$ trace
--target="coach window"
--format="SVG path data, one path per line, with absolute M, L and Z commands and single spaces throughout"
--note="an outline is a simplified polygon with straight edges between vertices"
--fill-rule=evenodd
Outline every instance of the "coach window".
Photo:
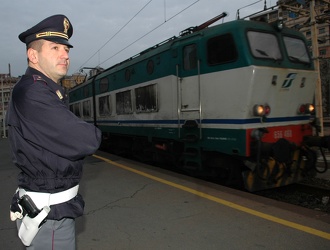
M 190 44 L 192 45 L 185 46 L 183 50 L 184 70 L 189 70 L 196 69 L 197 67 L 197 48 L 196 44 Z
M 247 35 L 249 42 L 251 51 L 254 57 L 265 59 L 269 59 L 276 60 L 282 59 L 282 55 L 279 46 L 278 41 L 275 35 L 270 33 L 259 32 L 255 31 L 249 31 L 248 30 Z
M 72 112 L 78 117 L 81 117 L 80 107 L 80 103 L 75 103 L 74 105 L 73 103 L 73 108 Z
M 90 100 L 86 100 L 88 101 L 84 101 L 83 104 L 83 117 L 91 117 L 91 104 Z
M 103 93 L 108 91 L 109 83 L 108 78 L 104 77 L 105 78 L 102 78 L 99 84 L 99 89 L 100 93 Z
M 132 113 L 132 108 L 131 95 L 131 91 L 129 90 L 127 91 L 116 93 L 116 110 L 117 114 L 128 114 Z
M 110 95 L 105 95 L 107 96 L 103 96 L 99 97 L 98 101 L 99 113 L 100 116 L 110 116 L 111 114 L 111 105 L 110 107 L 111 102 Z
M 157 91 L 156 84 L 151 84 L 153 85 L 150 85 L 138 88 L 135 89 L 136 108 L 136 112 L 138 113 L 147 112 L 153 112 L 157 111 Z
M 229 34 L 225 34 L 209 39 L 207 43 L 207 56 L 208 64 L 210 65 L 214 65 L 226 63 L 234 61 L 237 59 L 237 52 L 233 37 Z

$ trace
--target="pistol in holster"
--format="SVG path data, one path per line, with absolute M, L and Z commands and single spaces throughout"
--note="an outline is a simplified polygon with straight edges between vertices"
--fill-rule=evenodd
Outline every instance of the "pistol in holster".
M 18 233 L 19 237 L 22 241 L 25 246 L 29 246 L 41 227 L 46 221 L 47 216 L 50 211 L 50 207 L 49 206 L 45 206 L 40 210 L 29 196 L 25 194 L 18 200 L 18 204 L 23 208 L 24 219 L 23 217 L 22 222 Z

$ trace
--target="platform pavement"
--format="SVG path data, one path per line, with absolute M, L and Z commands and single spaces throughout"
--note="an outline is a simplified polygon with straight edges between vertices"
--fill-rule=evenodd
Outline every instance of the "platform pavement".
M 136 168 L 136 163 L 129 163 L 111 155 L 112 165 L 94 157 L 87 157 L 80 191 L 86 199 L 85 215 L 77 219 L 77 250 L 105 250 L 109 249 L 124 250 L 140 250 L 187 249 L 192 250 L 245 249 L 288 249 L 293 250 L 316 249 L 321 250 L 330 249 L 330 240 L 257 216 L 235 208 L 236 205 L 266 214 L 271 218 L 278 218 L 317 229 L 330 235 L 329 223 L 309 216 L 274 207 L 259 201 L 226 192 L 226 188 L 218 188 L 214 185 L 162 171 L 156 171 L 146 166 Z M 23 249 L 17 236 L 15 225 L 9 219 L 9 204 L 12 194 L 16 187 L 16 178 L 17 170 L 10 161 L 7 139 L 0 139 L 0 187 L 2 191 L 0 195 L 0 249 L 9 250 L 18 250 Z M 128 166 L 166 181 L 162 182 L 122 168 L 120 164 Z M 223 205 L 205 198 L 207 196 L 223 199 Z M 174 185 L 180 185 L 192 190 L 196 190 L 196 194 L 179 189 Z

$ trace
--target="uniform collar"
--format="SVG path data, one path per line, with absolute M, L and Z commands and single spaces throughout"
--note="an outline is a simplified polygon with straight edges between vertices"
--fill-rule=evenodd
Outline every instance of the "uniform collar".
M 38 80 L 46 82 L 49 87 L 58 95 L 61 100 L 62 100 L 65 95 L 64 93 L 64 89 L 58 84 L 53 81 L 53 80 L 49 78 L 39 71 L 31 67 L 28 67 L 25 73 L 25 75 L 36 76 L 40 77 L 39 78 Z
M 28 67 L 25 73 L 25 75 L 37 75 L 41 77 L 42 79 L 43 80 L 48 83 L 50 83 L 57 84 L 54 81 L 49 78 L 39 71 L 31 67 Z

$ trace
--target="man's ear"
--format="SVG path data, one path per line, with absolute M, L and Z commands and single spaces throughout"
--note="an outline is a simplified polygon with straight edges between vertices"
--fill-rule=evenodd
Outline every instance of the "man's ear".
M 31 63 L 36 64 L 38 61 L 38 52 L 35 50 L 31 48 L 30 47 L 27 51 L 27 56 L 30 62 L 33 62 Z

